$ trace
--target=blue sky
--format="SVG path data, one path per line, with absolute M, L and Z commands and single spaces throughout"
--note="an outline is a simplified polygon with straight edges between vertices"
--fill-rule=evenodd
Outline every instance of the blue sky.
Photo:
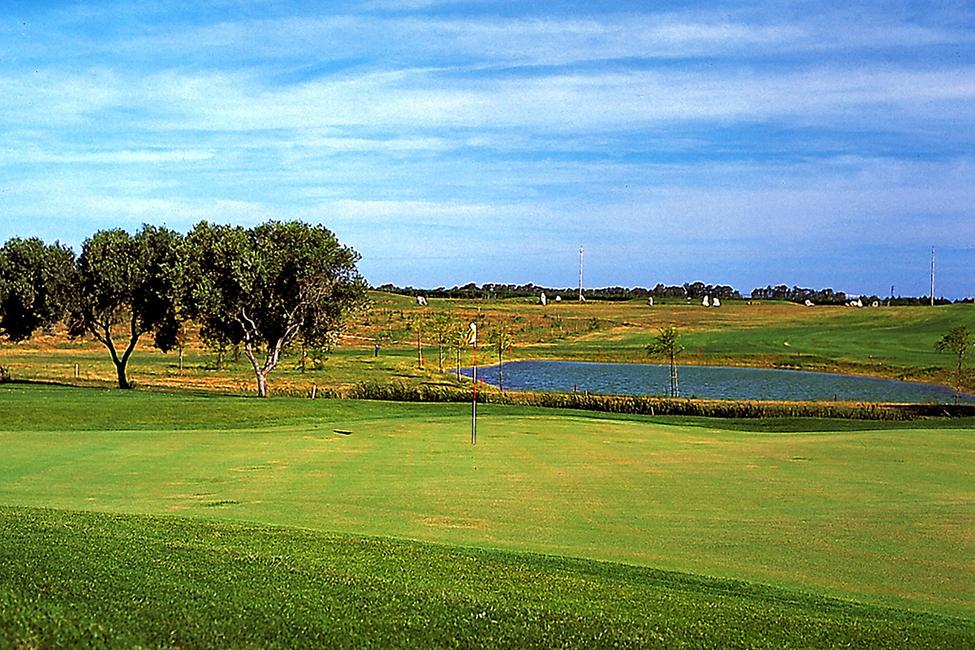
M 765 2 L 442 2 L 431 0 L 307 3 L 275 1 L 75 3 L 5 2 L 0 14 L 0 238 L 34 235 L 77 246 L 96 229 L 155 223 L 185 230 L 201 219 L 250 225 L 272 218 L 322 222 L 362 254 L 360 268 L 370 282 L 428 286 L 497 282 L 574 286 L 579 246 L 585 245 L 587 286 L 694 282 L 729 283 L 742 291 L 779 282 L 869 294 L 927 295 L 930 247 L 938 248 L 938 294 L 959 298 L 975 294 L 975 13 L 971 2 Z

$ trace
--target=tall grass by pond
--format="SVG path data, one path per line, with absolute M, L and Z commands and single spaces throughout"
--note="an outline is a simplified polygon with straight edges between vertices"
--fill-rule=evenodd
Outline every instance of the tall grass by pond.
M 628 395 L 604 395 L 581 392 L 572 393 L 481 390 L 478 394 L 478 401 L 482 403 L 503 404 L 657 416 L 671 415 L 725 418 L 780 418 L 784 417 L 827 418 L 898 421 L 931 416 L 962 417 L 975 415 L 975 406 L 969 405 L 783 402 L 774 402 L 743 400 L 707 400 Z M 472 402 L 472 389 L 443 385 L 415 385 L 394 382 L 359 384 L 345 391 L 336 391 L 331 395 L 359 399 L 416 402 Z

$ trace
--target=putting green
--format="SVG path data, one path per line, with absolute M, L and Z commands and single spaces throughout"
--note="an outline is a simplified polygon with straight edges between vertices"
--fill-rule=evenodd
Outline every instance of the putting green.
M 732 431 L 698 426 L 667 425 L 639 419 L 604 419 L 558 411 L 483 408 L 477 447 L 470 446 L 469 413 L 464 405 L 420 405 L 294 400 L 268 401 L 16 386 L 3 394 L 4 424 L 0 424 L 0 504 L 137 513 L 166 513 L 424 540 L 460 545 L 521 550 L 616 561 L 772 584 L 865 601 L 968 616 L 975 614 L 975 438 L 970 430 L 943 428 L 898 429 L 792 434 Z

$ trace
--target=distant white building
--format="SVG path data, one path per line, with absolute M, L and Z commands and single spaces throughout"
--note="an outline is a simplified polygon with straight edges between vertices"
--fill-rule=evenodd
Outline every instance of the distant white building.
M 703 300 L 702 301 L 702 305 L 705 307 L 710 307 L 710 300 L 709 296 L 704 296 Z

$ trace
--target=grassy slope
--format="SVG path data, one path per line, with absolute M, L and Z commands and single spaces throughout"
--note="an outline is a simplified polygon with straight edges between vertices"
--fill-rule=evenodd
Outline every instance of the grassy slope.
M 640 568 L 542 556 L 469 549 L 289 529 L 245 526 L 168 517 L 126 516 L 0 507 L 0 645 L 7 647 L 149 646 L 176 647 L 616 647 L 620 646 L 954 648 L 975 644 L 973 621 L 853 604 L 775 589 Z
M 143 513 L 167 513 L 419 539 L 471 546 L 525 550 L 619 561 L 774 584 L 862 600 L 973 617 L 975 613 L 975 507 L 972 431 L 957 423 L 912 423 L 906 428 L 860 429 L 865 424 L 818 422 L 818 432 L 792 436 L 736 431 L 732 427 L 796 429 L 795 422 L 729 423 L 687 419 L 679 425 L 662 425 L 647 419 L 484 407 L 478 447 L 470 448 L 468 410 L 462 405 L 419 405 L 341 401 L 257 400 L 81 390 L 32 386 L 0 388 L 0 504 Z M 334 429 L 354 431 L 351 437 L 335 434 Z

